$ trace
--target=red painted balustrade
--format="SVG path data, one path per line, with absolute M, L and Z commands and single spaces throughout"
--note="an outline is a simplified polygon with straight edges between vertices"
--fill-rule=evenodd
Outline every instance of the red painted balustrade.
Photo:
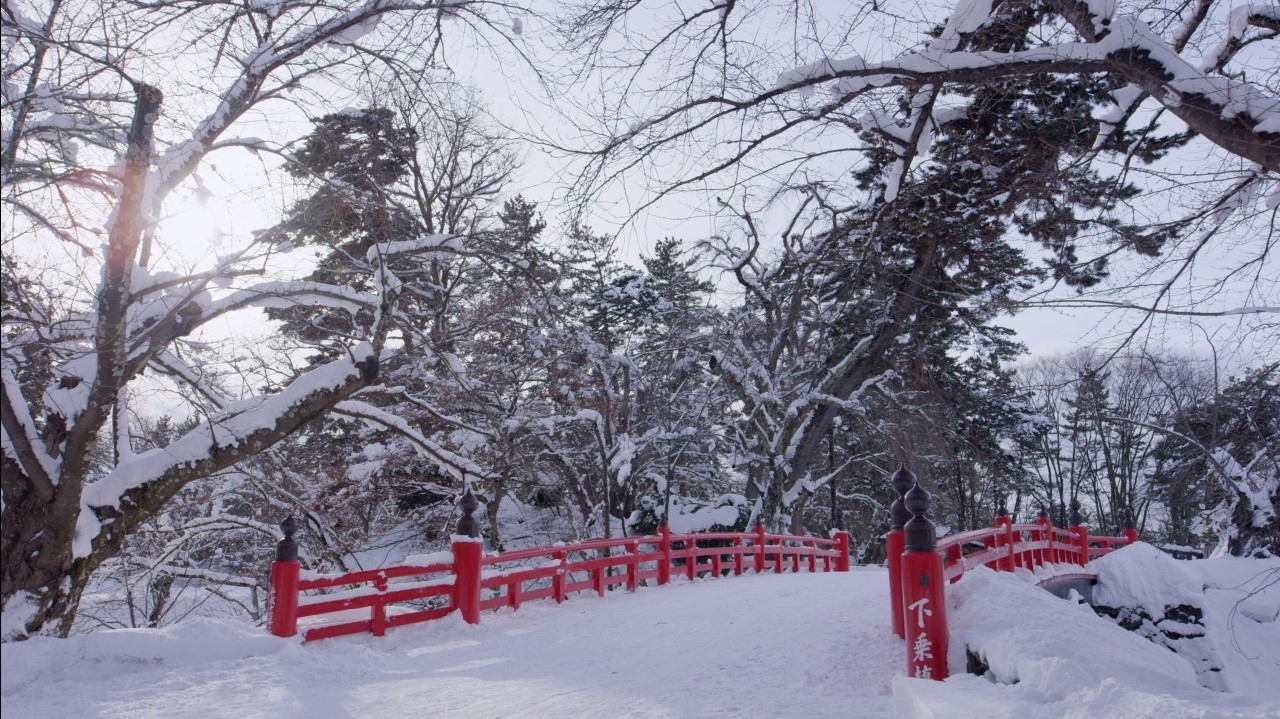
M 642 583 L 664 585 L 674 577 L 697 578 L 772 572 L 844 572 L 849 570 L 848 534 L 834 531 L 831 539 L 765 533 L 762 527 L 753 532 L 674 534 L 662 527 L 656 535 L 597 540 L 485 554 L 481 540 L 455 534 L 450 551 L 410 558 L 401 566 L 331 575 L 299 575 L 292 525 L 284 523 L 285 536 L 272 569 L 269 628 L 277 636 L 295 636 L 301 619 L 304 641 L 358 633 L 384 634 L 388 628 L 441 618 L 456 611 L 469 623 L 479 623 L 481 611 L 509 607 L 516 610 L 524 603 L 548 598 L 559 602 L 584 591 L 603 596 L 612 589 L 636 590 Z
M 1085 566 L 1088 562 L 1138 540 L 1132 517 L 1126 516 L 1122 536 L 1091 536 L 1080 519 L 1078 503 L 1072 502 L 1072 526 L 1065 529 L 1053 526 L 1043 508 L 1035 523 L 1013 523 L 1006 510 L 999 509 L 993 526 L 937 539 L 933 524 L 928 518 L 929 495 L 915 480 L 915 476 L 904 467 L 894 474 L 891 485 L 901 495 L 890 508 L 891 528 L 886 536 L 893 632 L 907 641 L 908 676 L 944 680 L 948 673 L 946 661 L 948 637 L 946 618 L 945 584 L 957 582 L 964 572 L 982 565 L 997 571 L 1032 570 L 1048 564 Z M 1093 573 L 1066 571 L 1040 583 L 1068 579 L 1094 579 Z
M 1088 559 L 1090 560 L 1098 558 L 1129 544 L 1137 541 L 1137 535 L 1135 530 L 1125 530 L 1125 534 L 1121 536 L 1102 536 L 1088 535 Z

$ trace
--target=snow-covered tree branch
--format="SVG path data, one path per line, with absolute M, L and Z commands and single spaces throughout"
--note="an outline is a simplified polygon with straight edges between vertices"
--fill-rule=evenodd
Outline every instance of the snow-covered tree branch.
M 177 188 L 193 181 L 213 150 L 281 146 L 291 138 L 237 140 L 227 135 L 249 115 L 314 82 L 340 82 L 343 72 L 370 63 L 427 70 L 439 63 L 440 17 L 488 29 L 483 3 L 370 0 L 366 2 L 109 4 L 57 2 L 41 10 L 40 20 L 23 3 L 4 3 L 5 60 L 3 161 L 6 226 L 76 245 L 100 278 L 94 286 L 65 298 L 72 311 L 55 314 L 5 314 L 3 415 L 4 487 L 3 607 L 6 627 L 21 627 L 19 634 L 70 630 L 81 593 L 94 569 L 118 551 L 129 532 L 157 512 L 182 486 L 253 457 L 376 381 L 403 298 L 397 272 L 419 263 L 414 236 L 397 236 L 366 262 L 371 279 L 366 288 L 308 280 L 272 279 L 246 284 L 243 279 L 263 274 L 275 248 L 258 241 L 219 259 L 214 269 L 169 271 L 157 226 Z M 293 308 L 316 305 L 359 317 L 341 356 L 300 372 L 280 389 L 236 400 L 180 358 L 179 347 L 211 321 L 252 307 Z M 206 399 L 208 413 L 195 427 L 169 444 L 135 455 L 130 440 L 128 390 L 151 367 Z M 179 86 L 161 67 L 184 54 L 206 63 L 197 92 Z M 97 448 L 109 436 L 113 451 L 105 460 Z

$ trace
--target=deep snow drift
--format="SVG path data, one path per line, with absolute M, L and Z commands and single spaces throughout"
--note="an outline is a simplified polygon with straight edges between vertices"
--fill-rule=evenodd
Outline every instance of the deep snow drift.
M 950 589 L 953 679 L 943 683 L 904 678 L 905 648 L 889 631 L 884 570 L 855 568 L 850 574 L 744 576 L 570 600 L 562 605 L 542 601 L 485 615 L 477 628 L 453 618 L 390 631 L 385 638 L 355 637 L 301 644 L 267 636 L 261 629 L 224 622 L 196 622 L 165 630 L 116 630 L 63 640 L 42 639 L 4 645 L 0 707 L 6 717 L 611 717 L 846 717 L 1024 717 L 1211 718 L 1280 716 L 1280 586 L 1274 584 L 1241 605 L 1243 579 L 1280 573 L 1280 560 L 1210 560 L 1180 564 L 1188 576 L 1205 578 L 1205 622 L 1218 651 L 1239 653 L 1223 661 L 1231 692 L 1214 692 L 1199 686 L 1190 664 L 1169 651 L 1009 574 L 973 571 Z M 991 666 L 987 676 L 964 675 L 966 644 Z

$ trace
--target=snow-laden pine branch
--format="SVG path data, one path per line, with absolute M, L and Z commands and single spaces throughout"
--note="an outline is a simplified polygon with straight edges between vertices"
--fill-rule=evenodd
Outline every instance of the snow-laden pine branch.
M 389 429 L 409 439 L 415 449 L 460 480 L 469 476 L 473 478 L 484 479 L 491 477 L 490 472 L 473 461 L 449 450 L 424 435 L 403 418 L 368 403 L 356 400 L 345 400 L 334 405 L 333 413 L 365 421 L 381 428 Z

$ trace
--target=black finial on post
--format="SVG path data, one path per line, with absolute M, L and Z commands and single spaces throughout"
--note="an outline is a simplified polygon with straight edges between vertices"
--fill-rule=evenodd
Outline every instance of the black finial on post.
M 903 465 L 891 476 L 891 485 L 898 495 L 902 496 L 916 484 L 916 478 L 914 474 Z
M 297 530 L 298 526 L 296 519 L 292 516 L 289 516 L 280 523 L 280 528 L 283 533 L 284 537 L 278 542 L 276 550 L 276 561 L 298 561 L 298 546 L 293 537 Z
M 915 475 L 903 465 L 892 476 L 890 482 L 896 497 L 890 508 L 891 530 L 902 530 L 910 517 L 910 512 L 905 508 L 903 497 L 916 481 Z
M 903 499 L 903 504 L 905 508 L 912 516 L 904 525 L 905 548 L 907 552 L 923 552 L 936 551 L 937 547 L 935 526 L 927 516 L 930 504 L 930 494 L 917 483 L 908 490 Z
M 1069 518 L 1070 526 L 1082 526 L 1083 520 L 1080 511 L 1081 505 L 1077 498 L 1073 498 L 1070 502 L 1070 516 Z
M 478 524 L 473 516 L 474 511 L 479 507 L 479 503 L 469 487 L 462 496 L 459 503 L 462 513 L 456 527 L 456 534 L 473 538 L 479 538 Z
M 1009 516 L 1009 511 L 1007 507 L 1007 496 L 1003 495 L 998 495 L 996 498 L 995 516 L 1000 517 L 1005 517 Z
M 1047 510 L 1045 506 L 1043 504 L 1039 505 L 1038 516 L 1037 514 L 1038 519 L 1046 519 L 1049 515 Z
M 1136 522 L 1132 511 L 1130 508 L 1126 508 L 1124 512 L 1122 528 L 1125 530 L 1136 530 Z

